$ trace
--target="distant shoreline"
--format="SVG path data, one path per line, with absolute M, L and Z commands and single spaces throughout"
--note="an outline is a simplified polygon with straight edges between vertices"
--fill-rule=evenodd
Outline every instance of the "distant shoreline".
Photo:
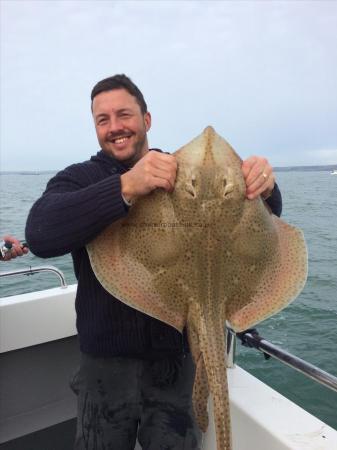
M 289 172 L 296 171 L 294 172 L 307 171 L 327 171 L 332 172 L 333 170 L 337 170 L 337 164 L 333 164 L 331 165 L 297 166 L 274 167 L 273 170 L 276 172 Z M 0 171 L 0 175 L 11 175 L 15 174 L 20 175 L 34 175 L 53 174 L 57 174 L 58 170 L 24 171 Z
M 34 175 L 51 174 L 55 174 L 60 170 L 51 170 L 31 171 L 27 171 L 21 170 L 23 171 L 18 170 L 20 171 L 0 171 L 0 175 Z
M 310 166 L 298 166 L 278 167 L 273 167 L 274 172 L 280 172 L 301 171 L 328 171 L 330 172 L 334 170 L 337 170 L 337 164 L 332 164 L 334 165 Z

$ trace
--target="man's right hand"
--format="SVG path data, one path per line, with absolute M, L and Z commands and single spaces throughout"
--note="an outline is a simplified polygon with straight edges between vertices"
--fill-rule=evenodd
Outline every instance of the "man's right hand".
M 22 256 L 27 253 L 28 253 L 28 249 L 27 244 L 21 242 L 13 236 L 7 235 L 5 237 L 4 235 L 2 242 L 0 242 L 1 250 L 0 256 L 0 260 L 7 261 L 11 259 L 15 258 L 18 256 Z
M 128 202 L 132 202 L 138 197 L 146 195 L 156 188 L 161 188 L 168 192 L 173 192 L 177 170 L 177 163 L 176 159 L 173 155 L 161 153 L 156 151 L 150 151 L 142 158 L 125 174 L 121 175 L 121 191 L 123 196 Z

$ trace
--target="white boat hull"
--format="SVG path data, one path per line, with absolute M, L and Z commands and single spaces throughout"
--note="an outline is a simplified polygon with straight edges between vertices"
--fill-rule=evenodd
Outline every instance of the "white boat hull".
M 57 288 L 0 299 L 0 356 L 6 364 L 2 365 L 6 370 L 9 362 L 19 357 L 17 364 L 26 364 L 16 375 L 21 383 L 31 387 L 31 397 L 26 391 L 26 397 L 20 404 L 20 410 L 13 408 L 10 399 L 3 405 L 0 426 L 0 442 L 6 442 L 18 437 L 75 417 L 76 411 L 76 399 L 68 387 L 68 382 L 78 357 L 77 344 L 71 342 L 76 334 L 74 303 L 76 284 L 65 288 Z M 255 378 L 237 365 L 228 371 L 234 450 L 303 450 L 337 450 L 337 431 L 327 425 Z M 212 408 L 210 404 L 210 427 L 203 439 L 203 450 L 216 450 L 216 444 Z M 69 367 L 65 369 L 50 353 L 52 347 L 57 354 L 63 354 L 54 348 L 67 344 Z M 54 382 L 57 386 L 48 385 L 44 392 L 37 382 L 42 370 L 53 371 Z M 38 353 L 42 356 L 36 359 L 36 366 L 32 367 L 32 362 Z M 55 398 L 55 389 L 59 389 L 61 393 L 59 398 Z M 4 379 L 8 380 L 13 375 L 9 374 Z M 40 398 L 36 401 L 36 390 Z

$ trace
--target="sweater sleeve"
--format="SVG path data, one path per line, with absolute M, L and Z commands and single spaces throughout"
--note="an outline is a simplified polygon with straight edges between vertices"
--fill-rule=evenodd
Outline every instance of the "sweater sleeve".
M 282 210 L 282 196 L 277 184 L 275 182 L 275 185 L 271 196 L 267 199 L 266 198 L 266 202 L 271 209 L 273 213 L 279 217 L 281 216 Z
M 44 193 L 31 208 L 26 225 L 26 239 L 30 249 L 35 255 L 44 258 L 63 255 L 83 247 L 108 225 L 126 215 L 127 209 L 121 196 L 120 174 L 115 174 L 99 178 L 93 182 L 80 165 L 73 165 L 58 174 L 50 180 Z

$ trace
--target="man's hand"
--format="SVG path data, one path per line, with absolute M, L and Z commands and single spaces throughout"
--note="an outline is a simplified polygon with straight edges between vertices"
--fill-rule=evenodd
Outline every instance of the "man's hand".
M 252 156 L 245 160 L 242 164 L 242 170 L 246 185 L 247 188 L 246 193 L 248 199 L 253 199 L 261 195 L 264 199 L 268 198 L 271 194 L 274 188 L 275 182 L 275 177 L 272 168 L 266 158 L 256 156 Z
M 176 159 L 173 155 L 161 153 L 154 151 L 150 151 L 142 158 L 126 173 L 121 176 L 121 191 L 124 198 L 130 202 L 134 201 L 137 197 L 146 195 L 156 188 L 161 188 L 168 192 L 173 192 L 177 170 L 177 163 Z
M 29 251 L 27 246 L 20 243 L 20 241 L 12 236 L 7 235 L 3 237 L 3 242 L 1 243 L 2 247 L 4 250 L 1 252 L 0 259 L 6 261 L 17 257 L 18 256 L 22 256 L 27 253 Z

